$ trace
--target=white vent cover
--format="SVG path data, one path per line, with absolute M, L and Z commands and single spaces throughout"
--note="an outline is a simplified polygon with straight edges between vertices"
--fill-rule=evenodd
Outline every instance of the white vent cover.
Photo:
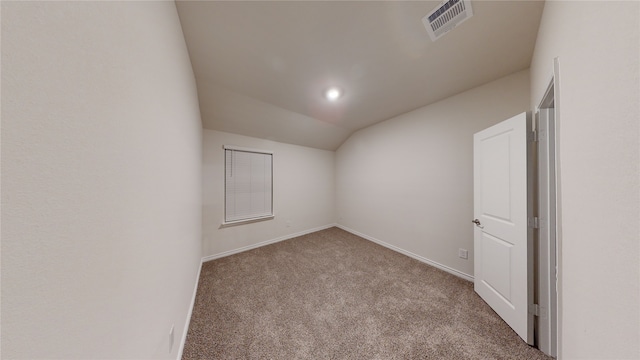
M 429 34 L 430 38 L 434 41 L 442 36 L 446 33 L 465 21 L 470 18 L 473 14 L 470 0 L 446 0 L 424 17 L 422 19 L 423 23 Z

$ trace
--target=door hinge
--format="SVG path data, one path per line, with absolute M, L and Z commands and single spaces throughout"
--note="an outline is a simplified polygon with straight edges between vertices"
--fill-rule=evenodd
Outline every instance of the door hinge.
M 533 304 L 531 305 L 530 306 L 530 310 L 529 312 L 535 316 L 539 316 L 540 314 L 540 306 L 537 304 Z
M 537 317 L 543 318 L 547 318 L 548 315 L 545 307 L 543 307 L 538 304 L 532 304 L 529 309 L 529 313 Z
M 544 130 L 540 130 L 537 135 L 537 137 L 536 141 L 543 141 L 543 143 L 546 139 L 546 131 Z
M 538 132 L 535 130 L 534 130 L 529 133 L 529 141 L 532 142 L 538 142 Z
M 535 229 L 538 229 L 540 224 L 539 225 L 539 221 L 538 217 L 531 217 L 533 218 L 528 218 L 528 226 Z

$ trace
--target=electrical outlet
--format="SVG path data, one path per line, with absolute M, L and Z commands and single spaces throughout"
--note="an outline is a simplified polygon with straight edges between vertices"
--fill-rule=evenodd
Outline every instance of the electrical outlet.
M 468 259 L 468 250 L 460 248 L 459 251 L 458 256 L 463 259 Z
M 173 352 L 172 351 L 173 346 L 174 342 L 174 324 L 172 324 L 172 325 L 169 332 L 169 353 Z

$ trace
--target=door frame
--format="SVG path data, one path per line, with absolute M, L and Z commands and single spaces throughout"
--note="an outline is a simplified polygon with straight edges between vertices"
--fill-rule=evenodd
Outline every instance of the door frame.
M 536 157 L 536 199 L 535 204 L 537 216 L 541 220 L 535 236 L 536 242 L 536 289 L 535 300 L 538 305 L 539 312 L 535 322 L 535 332 L 536 346 L 546 354 L 556 357 L 560 354 L 560 314 L 561 284 L 560 209 L 560 183 L 559 178 L 560 170 L 558 145 L 559 119 L 559 58 L 554 59 L 553 75 L 544 93 L 535 110 L 535 129 L 538 134 Z M 540 132 L 539 123 L 548 121 L 548 128 Z M 540 176 L 542 173 L 549 176 Z

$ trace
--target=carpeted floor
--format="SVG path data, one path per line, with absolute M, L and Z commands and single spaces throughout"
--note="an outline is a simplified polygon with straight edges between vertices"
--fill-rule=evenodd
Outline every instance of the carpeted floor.
M 551 359 L 522 341 L 473 291 L 473 284 L 337 228 L 332 228 L 205 263 L 202 270 L 192 317 L 182 359 Z

